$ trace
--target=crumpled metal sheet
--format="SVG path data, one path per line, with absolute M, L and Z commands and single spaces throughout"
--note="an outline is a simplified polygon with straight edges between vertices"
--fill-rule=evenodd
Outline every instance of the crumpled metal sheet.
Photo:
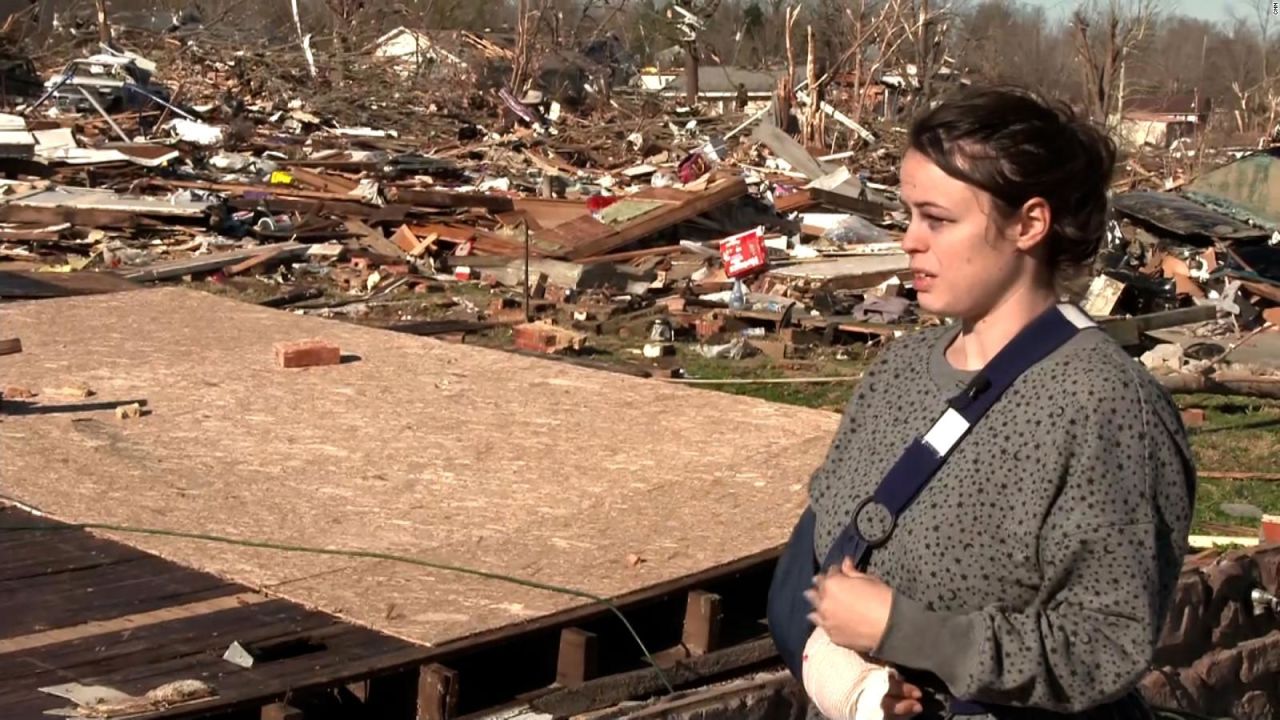
M 1235 218 L 1274 230 L 1280 229 L 1280 157 L 1265 151 L 1247 155 L 1221 167 L 1209 171 L 1192 180 L 1185 188 L 1186 195 L 1193 200 Z
M 1243 240 L 1269 237 L 1269 232 L 1246 224 L 1196 203 L 1178 194 L 1162 192 L 1138 191 L 1119 195 L 1113 198 L 1113 206 L 1118 212 L 1149 223 L 1174 234 L 1185 236 L 1197 236 L 1227 240 Z

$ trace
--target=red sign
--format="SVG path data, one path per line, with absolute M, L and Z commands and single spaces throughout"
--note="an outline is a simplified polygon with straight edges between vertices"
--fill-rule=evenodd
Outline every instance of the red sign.
M 747 275 L 766 266 L 768 261 L 767 249 L 764 244 L 763 229 L 759 228 L 732 236 L 721 241 L 720 250 L 727 278 L 737 278 Z

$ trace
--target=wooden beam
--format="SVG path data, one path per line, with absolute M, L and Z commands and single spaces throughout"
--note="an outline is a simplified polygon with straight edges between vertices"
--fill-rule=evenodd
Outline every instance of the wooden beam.
M 456 714 L 458 691 L 458 673 L 440 664 L 430 664 L 422 667 L 419 674 L 417 720 L 451 720 Z
M 718 648 L 722 613 L 720 596 L 715 594 L 699 590 L 689 592 L 682 635 L 682 643 L 693 656 L 704 655 Z
M 819 204 L 844 210 L 878 220 L 882 219 L 886 209 L 877 203 L 853 197 L 847 194 L 821 188 L 813 188 L 808 190 L 814 200 Z
M 568 717 L 619 704 L 630 699 L 664 692 L 664 686 L 656 669 L 650 667 L 630 672 L 605 676 L 589 682 L 578 688 L 565 688 L 531 700 L 529 704 L 533 710 L 557 717 Z M 667 680 L 677 687 L 693 685 L 777 658 L 776 649 L 771 638 L 766 637 L 700 656 L 681 660 L 663 670 Z
M 577 687 L 594 678 L 598 671 L 598 639 L 596 634 L 572 627 L 561 630 L 557 666 L 556 681 L 559 685 L 567 687 Z
M 0 339 L 0 356 L 22 353 L 22 346 L 20 338 L 10 338 L 8 339 Z
M 359 245 L 375 255 L 399 260 L 403 258 L 406 253 L 396 243 L 386 238 L 383 233 L 354 218 L 348 218 L 343 222 L 347 229 L 356 235 L 354 239 Z

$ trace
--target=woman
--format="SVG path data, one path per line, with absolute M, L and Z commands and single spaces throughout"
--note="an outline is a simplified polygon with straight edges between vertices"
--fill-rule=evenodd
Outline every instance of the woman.
M 887 717 L 1072 718 L 1143 718 L 1149 714 L 1134 688 L 1146 674 L 1185 552 L 1194 496 L 1194 470 L 1180 416 L 1167 392 L 1101 330 L 1085 329 L 1022 374 L 964 437 L 859 572 L 849 564 L 813 579 L 811 621 L 836 643 L 901 673 L 884 702 Z M 907 445 L 927 431 L 950 400 L 1025 326 L 1058 304 L 1061 275 L 1092 260 L 1102 241 L 1115 148 L 1105 135 L 1064 109 L 1017 90 L 974 88 L 946 101 L 915 122 L 901 169 L 901 196 L 912 217 L 903 241 L 921 308 L 955 322 L 894 340 L 867 373 L 846 411 L 827 458 L 811 481 L 815 557 L 822 558 Z

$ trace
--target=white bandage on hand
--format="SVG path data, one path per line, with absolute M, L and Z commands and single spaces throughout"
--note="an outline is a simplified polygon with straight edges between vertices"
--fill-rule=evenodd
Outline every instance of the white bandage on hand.
M 883 720 L 885 716 L 883 701 L 889 691 L 895 669 L 867 659 L 855 651 L 839 646 L 832 642 L 824 630 L 819 627 L 813 631 L 804 649 L 802 671 L 804 687 L 812 703 L 828 720 Z

